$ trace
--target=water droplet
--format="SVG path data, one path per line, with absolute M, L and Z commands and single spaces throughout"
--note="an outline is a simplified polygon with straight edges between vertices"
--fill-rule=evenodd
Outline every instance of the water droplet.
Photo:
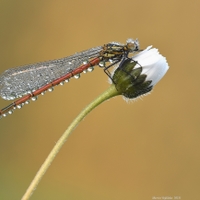
M 4 95 L 3 93 L 2 98 L 6 100 L 7 99 L 8 99 L 6 95 Z
M 64 85 L 65 82 L 63 81 L 61 82 L 60 83 L 61 86 Z
M 102 61 L 100 62 L 99 63 L 100 68 L 101 67 L 105 67 L 105 63 L 106 62 Z
M 111 64 L 115 62 L 114 61 L 113 59 L 109 59 L 109 61 Z
M 50 92 L 51 92 L 55 89 L 52 87 L 47 90 Z
M 84 72 L 82 73 L 87 73 L 87 69 L 86 69 L 82 71 Z
M 32 101 L 36 101 L 37 100 L 37 96 L 35 96 L 31 97 L 31 99 Z
M 94 69 L 94 67 L 89 67 L 87 70 L 88 72 L 92 72 Z
M 45 95 L 46 91 L 43 91 L 42 93 L 41 91 L 41 95 Z
M 32 93 L 29 89 L 25 94 L 31 94 L 32 96 Z
M 8 113 L 8 114 L 12 114 L 13 112 L 13 110 L 9 110 Z
M 84 66 L 85 65 L 88 64 L 88 61 L 83 61 Z
M 66 79 L 65 82 L 68 83 L 70 79 Z
M 24 104 L 29 104 L 31 102 L 28 100 L 24 102 L 26 103 Z
M 14 100 L 16 98 L 14 96 L 10 96 L 9 100 Z
M 75 79 L 79 79 L 80 78 L 80 74 L 78 74 L 74 75 L 74 77 Z
M 20 104 L 16 106 L 19 110 L 20 109 L 22 108 L 22 105 Z
M 1 115 L 4 117 L 6 117 L 8 115 L 5 113 Z

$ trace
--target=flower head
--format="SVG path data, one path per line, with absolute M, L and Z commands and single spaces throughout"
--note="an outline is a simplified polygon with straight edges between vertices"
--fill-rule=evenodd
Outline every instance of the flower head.
M 153 46 L 149 46 L 144 50 L 135 55 L 131 58 L 124 58 L 124 60 L 120 63 L 119 67 L 115 70 L 112 78 L 113 82 L 115 85 L 117 90 L 124 96 L 128 98 L 135 98 L 150 91 L 151 91 L 155 84 L 157 84 L 162 77 L 164 76 L 167 71 L 169 67 L 165 57 L 164 57 L 160 54 L 156 48 L 150 48 Z

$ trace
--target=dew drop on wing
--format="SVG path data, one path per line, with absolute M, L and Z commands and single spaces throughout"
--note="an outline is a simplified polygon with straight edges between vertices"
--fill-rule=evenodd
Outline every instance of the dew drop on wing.
M 47 89 L 49 90 L 47 91 L 51 92 L 55 89 L 52 87 Z
M 88 72 L 92 72 L 94 69 L 94 67 L 89 67 L 87 70 Z
M 61 83 L 60 81 L 60 85 L 63 86 L 65 82 L 63 80 Z
M 66 79 L 65 81 L 67 84 L 70 80 L 71 79 Z
M 74 75 L 74 77 L 75 79 L 79 79 L 80 78 L 80 74 L 78 74 Z
M 13 112 L 13 110 L 9 110 L 8 113 L 8 114 L 12 114 Z
M 26 103 L 24 104 L 29 104 L 31 102 L 28 100 L 24 102 Z
M 83 61 L 84 66 L 85 65 L 88 64 L 88 61 Z
M 16 106 L 19 110 L 20 109 L 22 108 L 22 105 L 20 104 Z
M 35 97 L 31 97 L 32 102 L 33 101 L 36 101 L 37 100 L 37 96 L 33 96 Z

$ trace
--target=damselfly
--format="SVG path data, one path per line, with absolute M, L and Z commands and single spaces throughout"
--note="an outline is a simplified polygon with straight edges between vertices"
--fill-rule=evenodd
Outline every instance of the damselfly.
M 12 114 L 14 109 L 20 108 L 24 105 L 29 103 L 30 99 L 36 100 L 38 95 L 43 94 L 47 91 L 52 91 L 54 86 L 58 85 L 58 84 L 62 85 L 66 82 L 68 82 L 71 77 L 78 78 L 80 77 L 80 73 L 90 71 L 92 71 L 94 66 L 98 65 L 103 68 L 105 73 L 111 78 L 108 68 L 122 61 L 123 58 L 129 56 L 129 53 L 136 53 L 139 49 L 139 44 L 138 40 L 128 39 L 126 44 L 121 44 L 117 42 L 111 42 L 102 46 L 95 47 L 75 54 L 67 57 L 55 60 L 28 65 L 22 66 L 15 68 L 9 69 L 0 75 L 0 95 L 3 99 L 7 100 L 11 100 L 18 99 L 6 107 L 0 110 L 0 118 L 8 114 Z

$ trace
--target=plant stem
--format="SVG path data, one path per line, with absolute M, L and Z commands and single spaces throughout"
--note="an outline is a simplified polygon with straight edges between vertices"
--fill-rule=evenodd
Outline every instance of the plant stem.
M 28 200 L 31 196 L 34 191 L 42 178 L 51 164 L 55 157 L 58 153 L 71 133 L 82 119 L 91 111 L 97 106 L 106 100 L 120 94 L 116 89 L 113 83 L 109 88 L 98 97 L 85 108 L 74 120 L 68 128 L 63 134 L 57 142 L 52 150 L 38 171 L 28 188 L 24 195 L 23 194 L 22 200 Z

